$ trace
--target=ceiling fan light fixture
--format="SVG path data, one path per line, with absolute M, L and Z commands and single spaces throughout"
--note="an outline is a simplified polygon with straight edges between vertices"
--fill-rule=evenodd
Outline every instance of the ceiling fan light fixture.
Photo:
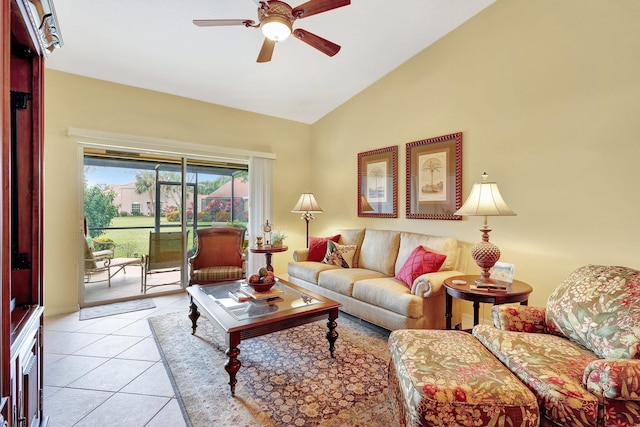
M 290 22 L 285 18 L 281 16 L 276 15 L 272 15 L 264 18 L 262 22 L 260 27 L 262 32 L 264 36 L 271 40 L 276 41 L 281 41 L 286 39 L 290 35 L 292 31 L 292 27 Z

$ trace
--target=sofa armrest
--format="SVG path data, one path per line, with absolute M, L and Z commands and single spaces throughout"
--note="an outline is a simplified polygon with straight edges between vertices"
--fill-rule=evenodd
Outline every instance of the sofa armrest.
M 640 383 L 638 379 L 640 375 L 640 360 L 636 359 L 599 359 L 590 363 L 585 370 L 583 381 L 588 391 L 596 395 L 607 399 L 640 401 Z
M 546 312 L 545 308 L 517 305 L 511 305 L 507 304 L 493 306 L 491 310 L 491 317 L 496 328 L 503 330 L 520 332 L 541 333 L 547 332 L 545 317 Z
M 307 261 L 309 252 L 309 249 L 305 248 L 306 249 L 300 249 L 294 250 L 293 255 L 293 257 L 294 261 L 298 262 Z
M 448 270 L 446 271 L 440 271 L 431 273 L 427 273 L 419 276 L 414 280 L 411 292 L 413 294 L 424 298 L 428 297 L 433 293 L 437 293 L 442 289 L 444 280 L 450 277 L 462 275 L 464 274 L 458 271 Z

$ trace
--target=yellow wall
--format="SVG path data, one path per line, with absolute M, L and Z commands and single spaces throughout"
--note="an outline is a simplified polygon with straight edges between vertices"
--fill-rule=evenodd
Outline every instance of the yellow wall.
M 552 289 L 575 268 L 588 263 L 614 264 L 640 268 L 637 246 L 640 229 L 635 217 L 640 210 L 638 194 L 640 146 L 640 25 L 640 3 L 635 0 L 501 0 L 311 126 L 47 70 L 46 78 L 45 203 L 45 302 L 49 314 L 76 305 L 78 171 L 74 169 L 76 154 L 74 141 L 64 135 L 70 126 L 247 149 L 266 148 L 277 155 L 275 224 L 287 228 L 289 248 L 304 246 L 304 222 L 289 211 L 303 190 L 313 190 L 323 210 L 310 225 L 312 235 L 322 235 L 344 227 L 376 227 L 451 236 L 471 245 L 480 239 L 481 218 L 468 218 L 461 221 L 405 220 L 405 142 L 463 131 L 463 199 L 484 170 L 488 172 L 517 216 L 488 219 L 494 230 L 490 239 L 502 249 L 502 260 L 516 264 L 516 277 L 534 286 L 530 304 L 543 305 Z M 356 171 L 357 152 L 399 145 L 399 219 L 358 219 L 356 209 L 357 180 Z M 275 271 L 285 271 L 291 252 L 274 256 Z M 478 271 L 476 265 L 469 265 L 470 273 Z
M 405 220 L 405 146 L 407 142 L 463 131 L 463 200 L 484 170 L 497 181 L 503 196 L 518 217 L 490 217 L 491 240 L 501 248 L 503 261 L 515 263 L 516 278 L 530 283 L 535 288 L 529 303 L 543 306 L 551 290 L 574 269 L 588 263 L 614 264 L 640 268 L 639 237 L 640 126 L 640 2 L 587 0 L 500 0 L 312 126 L 313 188 L 325 212 L 314 225 L 315 231 L 328 233 L 335 227 L 362 225 L 451 236 L 472 244 L 480 240 L 481 217 L 468 217 L 462 221 Z M 399 220 L 362 219 L 357 217 L 356 153 L 399 144 Z M 479 271 L 471 259 L 471 273 Z
M 74 310 L 78 303 L 77 279 L 78 275 L 78 238 L 82 221 L 78 208 L 82 192 L 78 169 L 77 138 L 67 137 L 67 128 L 73 127 L 181 141 L 189 143 L 271 152 L 276 155 L 274 179 L 274 224 L 282 224 L 281 218 L 298 219 L 290 211 L 300 194 L 309 187 L 309 164 L 310 126 L 304 124 L 236 110 L 178 97 L 59 72 L 46 70 L 45 117 L 45 304 L 47 315 Z M 297 222 L 300 232 L 305 232 Z

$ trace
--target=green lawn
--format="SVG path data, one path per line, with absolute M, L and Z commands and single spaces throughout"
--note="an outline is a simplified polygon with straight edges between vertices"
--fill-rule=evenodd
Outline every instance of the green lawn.
M 115 253 L 115 257 L 138 257 L 144 254 L 148 254 L 149 242 L 149 234 L 154 228 L 154 218 L 150 217 L 131 216 L 129 217 L 117 217 L 112 220 L 110 227 L 149 227 L 141 229 L 107 230 L 99 238 L 104 237 L 112 239 L 116 243 Z M 179 223 L 174 222 L 172 223 L 167 222 L 165 218 L 161 218 L 161 225 L 174 225 L 177 227 L 163 228 L 163 231 L 180 231 Z M 199 228 L 207 227 L 210 225 L 206 223 L 204 224 L 199 224 Z M 193 233 L 190 231 L 189 236 L 190 240 L 190 244 L 192 244 Z
M 147 228 L 115 229 L 107 230 L 95 239 L 106 238 L 111 238 L 115 243 L 115 257 L 127 257 L 125 258 L 138 257 L 149 252 L 149 233 L 154 230 L 154 218 L 150 217 L 136 216 L 131 216 L 127 217 L 117 217 L 113 218 L 109 227 L 145 227 Z M 165 218 L 161 218 L 160 226 L 169 225 L 173 227 L 161 228 L 162 231 L 180 231 L 180 223 L 174 222 L 168 222 Z M 193 241 L 194 235 L 192 224 L 189 227 L 189 249 L 194 247 Z M 206 222 L 198 222 L 198 229 L 210 227 L 212 223 Z

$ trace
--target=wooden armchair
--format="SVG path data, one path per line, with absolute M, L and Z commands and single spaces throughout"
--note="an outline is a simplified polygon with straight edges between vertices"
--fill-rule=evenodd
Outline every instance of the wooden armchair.
M 245 230 L 236 228 L 209 228 L 197 230 L 196 243 L 196 253 L 188 260 L 191 268 L 189 285 L 198 284 L 204 284 L 243 279 L 245 275 L 245 257 L 242 246 L 244 241 Z

